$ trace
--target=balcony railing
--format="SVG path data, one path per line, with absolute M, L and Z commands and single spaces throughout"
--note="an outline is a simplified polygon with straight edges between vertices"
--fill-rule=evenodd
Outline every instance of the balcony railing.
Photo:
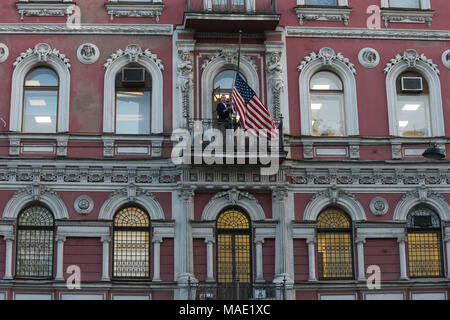
M 186 12 L 192 12 L 203 13 L 207 12 L 216 13 L 245 13 L 252 14 L 250 13 L 261 14 L 277 14 L 277 0 L 186 0 Z
M 253 283 L 252 284 L 235 282 L 233 283 L 225 283 L 221 284 L 217 283 L 210 284 L 206 283 L 189 283 L 189 300 L 286 300 L 286 285 L 283 283 L 279 284 Z

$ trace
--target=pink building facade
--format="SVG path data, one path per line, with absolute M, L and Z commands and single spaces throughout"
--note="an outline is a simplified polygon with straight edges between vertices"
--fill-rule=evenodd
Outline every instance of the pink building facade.
M 432 144 L 449 153 L 450 111 L 450 3 L 434 0 L 163 0 L 159 1 L 81 0 L 72 1 L 3 0 L 0 4 L 0 248 L 0 299 L 154 299 L 215 299 L 220 298 L 313 299 L 448 299 L 450 270 L 450 167 L 447 161 L 426 160 L 421 153 Z M 179 164 L 172 162 L 172 133 L 179 128 L 192 132 L 195 119 L 203 130 L 215 125 L 217 98 L 231 93 L 230 72 L 234 75 L 239 57 L 241 74 L 266 105 L 282 132 L 279 171 L 270 175 L 262 175 L 261 164 Z M 238 54 L 238 30 L 243 31 L 240 57 Z M 79 271 L 81 287 L 72 286 Z

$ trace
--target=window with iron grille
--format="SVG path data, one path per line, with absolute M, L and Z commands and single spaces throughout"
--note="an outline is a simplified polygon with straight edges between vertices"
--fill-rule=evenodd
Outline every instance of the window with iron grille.
M 317 236 L 318 242 L 317 249 L 318 257 L 319 279 L 323 280 L 354 279 L 353 253 L 352 242 L 352 226 L 351 221 L 342 210 L 335 208 L 328 208 L 321 212 L 317 219 Z
M 217 278 L 219 283 L 231 283 L 238 282 L 243 284 L 252 282 L 251 247 L 251 230 L 250 221 L 244 213 L 235 208 L 231 208 L 221 213 L 217 220 Z
M 53 278 L 54 226 L 54 219 L 52 213 L 45 207 L 38 205 L 34 205 L 24 209 L 19 215 L 17 222 L 16 266 L 15 276 L 18 278 Z
M 427 207 L 421 206 L 415 208 L 409 213 L 407 218 L 408 238 L 409 277 L 438 277 L 443 276 L 443 271 L 441 237 L 441 225 L 439 217 L 435 212 Z
M 114 217 L 113 230 L 113 278 L 120 278 L 147 279 L 150 277 L 150 220 L 148 214 L 141 209 L 136 207 L 126 207 L 118 212 Z

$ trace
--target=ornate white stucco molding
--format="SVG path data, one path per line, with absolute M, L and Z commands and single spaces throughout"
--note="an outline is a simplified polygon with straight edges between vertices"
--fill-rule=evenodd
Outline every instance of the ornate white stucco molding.
M 281 115 L 281 95 L 285 87 L 284 78 L 284 72 L 281 57 L 282 59 L 282 55 L 281 48 L 279 48 L 280 51 L 269 47 L 266 51 L 266 70 L 267 74 L 268 90 L 270 91 L 269 98 L 271 98 L 269 102 L 269 106 L 271 106 L 271 110 L 272 115 L 276 120 L 280 119 Z
M 437 66 L 432 60 L 427 58 L 424 54 L 419 55 L 417 51 L 413 49 L 408 49 L 402 54 L 397 54 L 386 66 L 384 70 L 386 77 L 386 86 L 388 105 L 389 125 L 390 135 L 394 136 L 398 136 L 398 126 L 396 105 L 397 101 L 396 82 L 398 77 L 407 70 L 413 68 L 423 76 L 427 82 L 429 87 L 431 124 L 432 132 L 432 136 L 440 137 L 445 135 L 442 103 L 441 86 L 439 77 L 440 73 Z
M 35 66 L 47 66 L 51 68 L 58 74 L 59 80 L 58 126 L 56 132 L 67 132 L 69 128 L 70 83 L 70 60 L 57 49 L 52 49 L 48 44 L 42 43 L 38 43 L 33 50 L 30 48 L 20 54 L 13 64 L 14 70 L 12 80 L 10 120 L 10 131 L 22 131 L 22 125 L 23 97 L 24 90 L 23 85 L 26 76 Z
M 48 187 L 35 182 L 34 184 L 30 185 L 15 192 L 11 199 L 8 202 L 3 212 L 3 218 L 16 219 L 18 215 L 24 207 L 34 201 L 38 201 L 48 206 L 48 207 L 56 219 L 69 219 L 68 211 L 63 201 L 55 191 Z
M 142 188 L 140 188 L 133 184 L 131 184 L 126 187 L 112 192 L 106 201 L 105 201 L 100 210 L 98 220 L 112 220 L 115 214 L 123 205 L 135 203 L 143 207 L 147 212 L 152 220 L 161 220 L 165 219 L 163 210 L 159 203 L 151 192 Z
M 395 208 L 393 216 L 393 221 L 406 221 L 407 216 L 412 209 L 416 206 L 421 204 L 425 204 L 429 206 L 439 215 L 442 220 L 446 221 L 450 221 L 450 207 L 443 196 L 433 190 L 428 188 L 423 184 L 421 186 L 403 195 L 403 196 Z
M 386 8 L 382 8 L 380 12 L 381 16 L 385 23 L 386 29 L 389 25 L 389 22 L 398 23 L 427 23 L 428 27 L 431 27 L 431 23 L 435 12 L 431 10 L 415 10 L 409 11 L 398 9 Z
M 338 188 L 334 185 L 325 190 L 317 193 L 313 195 L 306 207 L 304 212 L 304 216 L 303 220 L 308 221 L 316 221 L 318 216 L 322 210 L 328 206 L 332 205 L 340 207 L 348 213 L 353 221 L 365 221 L 366 217 L 365 212 L 362 206 L 353 194 L 350 193 Z
M 16 4 L 17 9 L 21 20 L 24 20 L 24 16 L 64 16 L 68 17 L 72 12 L 76 4 L 70 0 L 62 0 L 58 2 L 38 1 L 29 2 L 29 0 L 20 0 Z
M 105 4 L 105 6 L 110 16 L 111 21 L 113 21 L 115 17 L 132 17 L 155 18 L 158 23 L 164 7 L 161 0 L 157 0 L 149 1 L 149 3 L 125 2 L 121 2 L 117 0 L 109 0 L 109 2 Z
M 227 191 L 219 193 L 213 196 L 205 207 L 202 214 L 202 220 L 207 221 L 212 221 L 216 220 L 218 216 L 226 207 L 233 206 L 241 207 L 243 209 L 248 213 L 251 220 L 254 221 L 265 220 L 266 216 L 263 209 L 256 198 L 249 193 L 238 190 L 234 188 Z
M 324 47 L 317 53 L 313 52 L 302 61 L 298 67 L 299 74 L 299 86 L 301 117 L 301 125 L 302 135 L 312 135 L 312 125 L 310 107 L 310 90 L 309 85 L 311 77 L 320 70 L 327 68 L 335 72 L 341 79 L 345 88 L 344 92 L 344 96 L 346 135 L 350 136 L 359 135 L 358 110 L 357 105 L 356 83 L 355 79 L 356 69 L 352 63 L 340 53 L 336 54 L 334 50 L 330 48 Z
M 156 134 L 163 132 L 163 75 L 164 67 L 160 59 L 147 48 L 144 52 L 139 45 L 133 44 L 129 44 L 125 50 L 120 49 L 110 57 L 104 65 L 106 70 L 105 77 L 103 116 L 103 132 L 108 133 L 113 133 L 115 125 L 114 121 L 115 117 L 115 81 L 117 73 L 124 67 L 131 63 L 137 63 L 143 66 L 152 77 L 151 114 L 151 132 Z
M 180 48 L 178 51 L 177 74 L 178 75 L 177 84 L 181 98 L 182 114 L 183 118 L 189 117 L 192 109 L 193 112 L 193 108 L 191 108 L 191 103 L 193 99 L 194 70 L 193 64 L 194 58 L 193 47 L 191 48 Z
M 302 25 L 304 24 L 304 20 L 332 21 L 342 21 L 346 27 L 348 26 L 348 22 L 350 15 L 352 11 L 352 8 L 346 7 L 330 7 L 326 8 L 310 6 L 296 6 L 295 11 L 299 20 L 299 24 Z

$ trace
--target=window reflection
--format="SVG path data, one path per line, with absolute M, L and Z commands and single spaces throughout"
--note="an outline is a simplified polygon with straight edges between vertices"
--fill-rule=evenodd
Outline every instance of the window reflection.
M 317 136 L 342 136 L 346 134 L 345 129 L 344 106 L 343 86 L 342 82 L 338 76 L 331 72 L 325 71 L 316 73 L 311 79 L 310 84 L 310 97 L 311 103 L 310 107 L 312 123 L 312 135 Z
M 49 68 L 37 68 L 30 72 L 25 79 L 24 88 L 24 100 L 23 123 L 23 132 L 40 133 L 51 133 L 56 132 L 58 102 L 59 82 L 58 77 L 54 71 Z
M 337 4 L 337 0 L 306 0 L 306 5 L 321 5 L 336 6 Z
M 411 8 L 420 8 L 420 0 L 390 0 L 390 7 Z

